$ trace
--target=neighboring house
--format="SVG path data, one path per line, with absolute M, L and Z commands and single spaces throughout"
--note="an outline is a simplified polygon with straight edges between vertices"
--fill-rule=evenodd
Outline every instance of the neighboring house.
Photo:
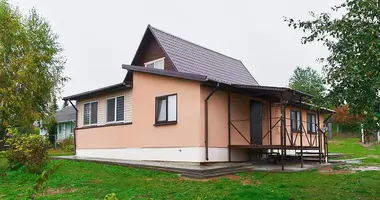
M 63 100 L 75 101 L 78 112 L 75 132 L 77 156 L 138 160 L 149 160 L 195 162 L 199 163 L 210 162 L 244 161 L 260 157 L 265 153 L 275 152 L 282 155 L 307 151 L 317 151 L 322 157 L 326 151 L 323 129 L 324 113 L 332 113 L 324 108 L 317 112 L 311 110 L 312 106 L 301 102 L 311 98 L 310 95 L 284 87 L 276 87 L 260 86 L 241 61 L 208 49 L 177 37 L 152 27 L 148 26 L 131 64 L 121 66 L 128 71 L 122 83 L 66 97 Z
M 76 111 L 73 106 L 67 106 L 63 108 L 60 111 L 56 112 L 55 116 L 57 123 L 58 121 L 57 130 L 57 141 L 60 141 L 64 139 L 74 135 L 74 131 L 76 122 Z

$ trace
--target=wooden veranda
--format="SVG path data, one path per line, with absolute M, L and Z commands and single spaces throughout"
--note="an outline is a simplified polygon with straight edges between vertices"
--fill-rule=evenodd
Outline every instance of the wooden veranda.
M 318 157 L 319 163 L 328 162 L 328 148 L 327 137 L 324 130 L 324 123 L 327 119 L 321 121 L 321 114 L 330 113 L 323 109 L 314 109 L 315 116 L 312 124 L 307 120 L 303 119 L 303 117 L 313 106 L 302 101 L 312 98 L 310 95 L 296 92 L 287 88 L 279 88 L 267 87 L 249 88 L 240 86 L 236 89 L 226 88 L 229 89 L 228 98 L 228 151 L 229 161 L 231 161 L 231 153 L 233 149 L 243 149 L 264 151 L 271 154 L 276 153 L 281 159 L 282 170 L 284 170 L 284 158 L 289 150 L 294 150 L 294 154 L 298 157 L 301 162 L 301 169 L 304 165 L 304 155 L 305 151 L 313 150 L 314 152 L 318 152 Z M 269 120 L 269 130 L 262 131 L 260 138 L 252 136 L 252 128 L 255 128 L 252 124 L 252 115 L 249 120 L 251 132 L 250 138 L 243 134 L 234 123 L 241 120 L 231 120 L 231 103 L 232 95 L 237 93 L 246 95 L 253 99 L 262 99 L 269 102 L 269 114 L 266 118 L 262 117 L 262 120 Z M 245 142 L 244 144 L 236 144 L 232 142 L 231 135 L 232 131 L 237 132 Z M 290 112 L 299 112 L 299 116 L 296 120 L 290 116 L 286 116 Z M 273 109 L 279 109 L 281 113 L 273 113 Z M 309 117 L 309 113 L 305 116 Z M 305 124 L 308 126 L 306 129 Z

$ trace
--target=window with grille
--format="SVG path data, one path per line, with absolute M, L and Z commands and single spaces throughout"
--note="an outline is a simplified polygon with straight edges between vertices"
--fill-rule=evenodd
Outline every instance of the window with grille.
M 292 110 L 291 113 L 291 127 L 292 131 L 300 131 L 301 126 L 300 113 L 301 112 L 297 111 Z
M 307 131 L 311 133 L 315 133 L 316 131 L 316 115 L 314 114 L 308 114 L 307 117 Z
M 118 96 L 120 97 L 111 98 L 107 99 L 107 116 L 106 114 L 107 123 L 114 122 L 119 122 L 124 121 L 124 96 Z

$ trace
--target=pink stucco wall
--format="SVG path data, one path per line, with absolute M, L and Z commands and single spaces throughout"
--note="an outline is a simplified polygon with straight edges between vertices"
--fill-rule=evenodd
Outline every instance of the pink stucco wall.
M 142 73 L 134 72 L 134 79 L 132 93 L 133 104 L 132 109 L 132 124 L 128 125 L 111 126 L 76 130 L 77 140 L 77 149 L 99 148 L 144 147 L 174 147 L 201 146 L 200 117 L 200 86 L 199 82 L 154 75 Z M 178 118 L 178 123 L 174 125 L 154 126 L 155 120 L 155 97 L 170 94 L 177 94 Z M 92 99 L 99 99 L 99 102 L 105 102 L 105 95 L 103 95 Z M 78 119 L 84 116 L 79 112 Z M 78 103 L 89 101 L 86 99 Z

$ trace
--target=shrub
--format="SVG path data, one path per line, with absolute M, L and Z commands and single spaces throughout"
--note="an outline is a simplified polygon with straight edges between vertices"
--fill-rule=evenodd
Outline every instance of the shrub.
M 69 136 L 69 137 L 63 140 L 61 144 L 61 149 L 65 152 L 73 152 L 74 150 L 74 138 L 73 136 Z
M 65 152 L 74 152 L 74 145 L 66 145 L 68 146 L 64 146 L 62 150 Z
M 0 178 L 4 177 L 5 175 L 6 177 L 6 172 L 8 168 L 8 162 L 6 158 L 5 152 L 4 151 L 0 151 Z
M 118 198 L 117 198 L 115 193 L 113 193 L 106 195 L 104 198 L 104 200 L 118 200 Z
M 13 137 L 7 139 L 7 143 L 10 144 L 10 149 L 6 151 L 6 156 L 9 162 L 10 167 L 13 169 L 17 168 L 21 166 L 25 166 L 25 170 L 29 172 L 36 173 L 41 173 L 46 165 L 49 157 L 47 151 L 48 141 L 44 140 L 42 136 L 38 135 L 28 134 L 24 134 L 22 135 L 16 135 Z
M 63 140 L 62 143 L 62 147 L 69 146 L 70 145 L 74 145 L 74 137 L 73 136 L 69 136 L 69 137 Z

